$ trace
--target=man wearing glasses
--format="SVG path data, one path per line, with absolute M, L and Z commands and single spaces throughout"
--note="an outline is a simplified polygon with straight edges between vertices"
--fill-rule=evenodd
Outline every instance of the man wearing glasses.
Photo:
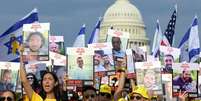
M 7 90 L 3 91 L 3 92 L 0 96 L 0 101 L 16 101 L 16 96 L 14 92 L 10 90 Z
M 98 100 L 96 101 L 112 101 L 111 88 L 109 85 L 105 84 L 104 84 L 100 86 L 100 92 L 99 90 Z
M 149 98 L 147 89 L 143 86 L 139 86 L 135 87 L 135 88 L 132 93 L 129 94 L 130 98 L 130 101 L 149 101 Z
M 84 86 L 83 89 L 83 101 L 96 101 L 96 89 L 92 86 Z

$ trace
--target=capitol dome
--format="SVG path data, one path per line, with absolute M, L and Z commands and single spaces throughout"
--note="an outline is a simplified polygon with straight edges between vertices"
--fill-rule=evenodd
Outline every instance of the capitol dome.
M 146 35 L 145 28 L 145 26 L 141 15 L 139 10 L 132 4 L 128 1 L 130 0 L 116 0 L 116 2 L 109 7 L 105 13 L 103 19 L 102 23 L 101 23 L 99 40 L 100 42 L 104 42 L 106 39 L 106 35 L 110 27 L 113 27 L 114 30 L 125 31 L 123 32 L 128 32 L 130 33 L 129 38 L 129 43 L 128 48 L 132 48 L 136 46 L 147 46 L 148 49 L 149 45 L 149 41 Z

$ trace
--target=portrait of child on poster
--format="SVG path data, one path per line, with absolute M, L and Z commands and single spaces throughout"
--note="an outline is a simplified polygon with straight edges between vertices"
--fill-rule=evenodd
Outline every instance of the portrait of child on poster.
M 35 55 L 39 58 L 37 59 L 43 61 L 48 60 L 49 52 L 49 37 L 50 23 L 34 23 L 32 24 L 24 24 L 23 27 L 23 43 L 25 44 L 25 48 L 23 56 L 24 55 Z
M 189 97 L 197 97 L 198 91 L 197 86 L 198 88 L 198 69 L 199 65 L 196 63 L 174 63 L 173 66 L 173 76 L 172 80 L 173 90 L 172 89 L 173 93 L 173 96 L 178 96 L 178 94 L 180 91 L 184 92 L 186 91 L 188 93 Z
M 144 85 L 148 90 L 157 91 L 161 91 L 162 89 L 162 84 L 161 75 L 160 68 L 161 70 L 161 65 L 159 61 L 152 61 L 148 62 L 137 62 L 135 63 L 136 69 L 137 85 Z
M 19 79 L 18 75 L 18 71 L 20 66 L 20 63 L 3 62 L 0 62 L 0 66 L 1 64 L 0 69 L 0 92 L 5 90 L 9 90 L 16 91 L 17 85 L 17 81 L 19 80 L 18 77 Z
M 68 60 L 67 58 L 68 67 L 67 69 L 68 73 L 67 73 L 70 80 L 93 80 L 93 74 L 94 76 L 93 71 L 94 73 L 93 64 L 93 59 L 94 51 L 92 49 L 86 48 L 78 48 L 68 47 L 67 49 L 67 53 L 68 57 L 67 55 Z
M 52 53 L 53 52 L 60 54 L 65 55 L 64 41 L 64 36 L 50 36 L 49 39 L 49 49 Z

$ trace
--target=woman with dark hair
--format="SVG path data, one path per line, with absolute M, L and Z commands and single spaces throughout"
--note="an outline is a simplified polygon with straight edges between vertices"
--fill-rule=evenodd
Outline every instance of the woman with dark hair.
M 45 72 L 43 76 L 42 77 L 41 83 L 42 85 L 42 92 L 41 90 L 40 94 L 43 99 L 46 99 L 48 96 L 48 94 L 46 93 L 50 92 L 54 92 L 52 94 L 54 95 L 55 99 L 56 99 L 59 101 L 61 101 L 57 99 L 60 99 L 61 97 L 61 95 L 59 87 L 59 81 L 57 77 L 54 73 L 50 72 Z
M 22 59 L 22 57 L 23 49 L 19 50 L 21 51 L 20 62 L 20 78 L 21 80 L 26 93 L 29 99 L 29 101 L 62 101 L 62 98 L 59 87 L 59 82 L 57 76 L 51 72 L 45 72 L 42 77 L 41 84 L 42 90 L 41 90 L 39 95 L 35 92 L 29 83 L 27 79 L 25 70 L 24 69 L 24 65 Z

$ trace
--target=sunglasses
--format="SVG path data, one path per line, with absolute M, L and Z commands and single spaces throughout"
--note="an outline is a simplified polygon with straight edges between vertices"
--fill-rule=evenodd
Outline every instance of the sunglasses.
M 85 95 L 85 98 L 88 99 L 90 98 L 88 97 L 95 98 L 95 94 L 90 94 L 92 95 Z
M 101 96 L 104 96 L 109 99 L 111 98 L 111 95 L 108 93 L 100 93 Z
M 131 100 L 136 99 L 137 100 L 141 100 L 142 97 L 140 96 L 131 96 L 130 98 Z
M 28 80 L 33 80 L 33 77 L 27 77 Z
M 9 101 L 13 101 L 13 98 L 11 97 L 0 97 L 0 101 L 5 101 L 5 100 Z

